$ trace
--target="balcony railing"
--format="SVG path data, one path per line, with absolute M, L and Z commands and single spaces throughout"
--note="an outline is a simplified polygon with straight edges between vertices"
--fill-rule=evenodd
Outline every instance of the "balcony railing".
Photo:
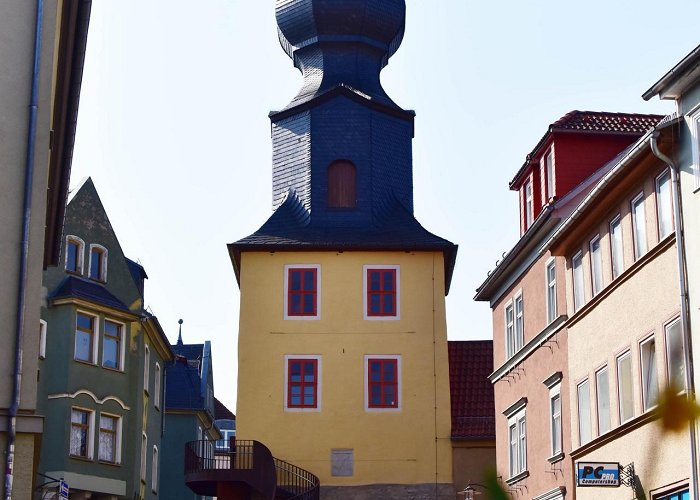
M 186 443 L 185 454 L 185 479 L 188 486 L 198 495 L 216 496 L 219 483 L 231 483 L 244 484 L 271 500 L 278 498 L 292 500 L 319 500 L 319 479 L 308 471 L 273 457 L 267 447 L 256 441 L 246 441 L 231 439 L 229 450 L 217 448 L 215 442 L 205 440 Z

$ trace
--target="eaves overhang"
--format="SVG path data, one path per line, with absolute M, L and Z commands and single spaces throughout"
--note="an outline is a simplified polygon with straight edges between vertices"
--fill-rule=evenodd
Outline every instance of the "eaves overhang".
M 678 99 L 688 87 L 690 85 L 697 82 L 700 77 L 700 44 L 679 62 L 658 81 L 642 95 L 642 98 L 647 101 L 658 94 L 660 99 Z
M 144 317 L 145 321 L 146 329 L 152 333 L 150 336 L 157 351 L 165 362 L 172 362 L 175 358 L 175 354 L 169 341 L 157 317 L 147 313 Z
M 552 216 L 554 209 L 554 204 L 547 204 L 538 217 L 531 226 L 508 253 L 503 258 L 494 270 L 490 272 L 487 278 L 477 289 L 473 300 L 478 301 L 488 301 L 492 299 L 494 294 L 504 281 L 510 277 L 510 273 L 530 255 L 533 250 L 537 249 L 542 240 L 560 221 L 560 219 Z

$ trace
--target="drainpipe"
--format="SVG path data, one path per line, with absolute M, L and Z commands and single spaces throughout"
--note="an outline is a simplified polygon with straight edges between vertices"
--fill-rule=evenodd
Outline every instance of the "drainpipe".
M 684 356 L 686 384 L 688 391 L 688 398 L 695 402 L 694 374 L 691 351 L 691 339 L 687 284 L 687 269 L 683 228 L 679 169 L 671 160 L 658 149 L 657 139 L 660 134 L 657 130 L 651 137 L 650 144 L 653 154 L 669 167 L 672 183 L 672 195 L 675 224 L 675 231 L 679 278 L 681 312 L 680 321 L 684 345 Z M 698 491 L 697 448 L 695 423 L 692 419 L 689 424 L 691 455 L 691 478 L 693 499 L 698 500 Z
M 43 15 L 43 0 L 36 0 L 35 32 L 30 104 L 28 115 L 27 148 L 25 168 L 25 176 L 23 206 L 23 220 L 19 278 L 17 298 L 17 317 L 15 339 L 15 347 L 12 402 L 8 412 L 7 442 L 5 468 L 4 496 L 5 500 L 11 500 L 12 493 L 16 430 L 16 419 L 20 404 L 22 372 L 23 342 L 25 323 L 25 307 L 26 285 L 28 277 L 28 266 L 32 192 L 34 172 L 34 154 L 36 137 L 39 79 L 42 39 Z

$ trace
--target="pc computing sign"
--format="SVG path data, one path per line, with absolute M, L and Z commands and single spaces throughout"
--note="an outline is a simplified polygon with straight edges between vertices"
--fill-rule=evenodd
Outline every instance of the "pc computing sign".
M 576 462 L 577 472 L 577 486 L 586 487 L 594 486 L 603 487 L 619 487 L 621 483 L 620 478 L 620 463 L 581 462 Z

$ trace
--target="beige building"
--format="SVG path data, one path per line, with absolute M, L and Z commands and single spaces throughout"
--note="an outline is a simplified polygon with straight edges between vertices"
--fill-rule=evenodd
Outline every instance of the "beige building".
M 5 499 L 22 500 L 31 498 L 43 425 L 41 416 L 36 415 L 37 367 L 40 339 L 40 309 L 42 297 L 42 268 L 47 265 L 56 264 L 62 229 L 75 127 L 90 6 L 90 0 L 4 0 L 0 5 L 0 60 L 2 64 L 0 75 L 0 218 L 0 267 L 5 271 L 0 286 L 0 321 L 4 348 L 0 353 L 0 445 L 5 452 Z
M 685 387 L 683 345 L 680 323 L 679 277 L 671 189 L 671 175 L 666 165 L 653 154 L 650 145 L 656 131 L 661 151 L 668 151 L 673 142 L 675 121 L 664 121 L 655 131 L 651 130 L 613 162 L 607 172 L 546 243 L 556 257 L 566 260 L 566 301 L 568 313 L 568 389 L 571 412 L 571 438 L 577 499 L 642 498 L 642 490 L 647 499 L 688 499 L 690 471 L 690 449 L 687 427 L 676 433 L 663 431 L 655 411 L 663 388 L 672 383 L 681 390 Z M 576 466 L 578 462 L 615 463 L 634 477 L 621 487 L 584 486 Z

